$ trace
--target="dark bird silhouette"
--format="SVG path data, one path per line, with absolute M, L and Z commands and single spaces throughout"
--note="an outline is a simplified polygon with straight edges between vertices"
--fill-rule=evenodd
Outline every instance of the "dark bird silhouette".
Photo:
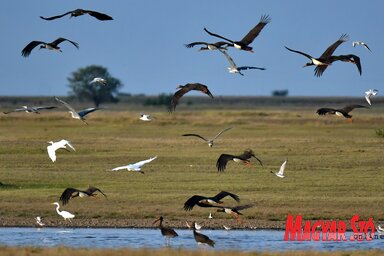
M 100 192 L 106 199 L 108 197 L 98 188 L 91 186 L 90 186 L 85 190 L 81 190 L 74 188 L 66 188 L 59 198 L 59 201 L 62 202 L 62 205 L 66 205 L 69 201 L 71 199 L 77 197 L 82 197 L 80 198 L 87 197 L 94 197 L 94 199 L 97 195 L 96 192 Z
M 199 42 L 194 42 L 184 45 L 188 48 L 191 48 L 197 45 L 206 45 L 199 49 L 199 51 L 210 50 L 227 49 L 227 46 L 232 44 L 222 41 L 220 41 L 215 43 Z
M 22 51 L 22 56 L 24 57 L 28 57 L 31 53 L 31 52 L 36 46 L 41 45 L 39 49 L 46 48 L 44 49 L 52 50 L 56 50 L 62 52 L 59 46 L 58 45 L 63 42 L 66 41 L 67 41 L 74 45 L 77 49 L 79 48 L 78 43 L 72 41 L 61 37 L 52 42 L 48 43 L 41 41 L 33 41 L 28 44 Z
M 239 203 L 240 199 L 238 195 L 229 192 L 223 191 L 212 197 L 201 196 L 199 195 L 195 195 L 191 197 L 184 203 L 184 207 L 183 207 L 185 211 L 188 211 L 192 210 L 195 205 L 206 208 L 207 207 L 212 207 L 215 205 L 221 204 L 224 202 L 220 201 L 220 200 L 228 196 L 229 196 Z
M 216 166 L 219 172 L 223 172 L 225 169 L 228 161 L 233 160 L 231 161 L 237 162 L 241 162 L 245 164 L 246 165 L 250 165 L 250 158 L 253 157 L 259 162 L 262 167 L 262 161 L 258 158 L 257 158 L 252 150 L 247 150 L 243 152 L 243 154 L 237 156 L 228 154 L 221 154 L 217 161 Z
M 358 70 L 360 75 L 362 74 L 362 69 L 360 59 L 358 56 L 351 54 L 346 55 L 332 56 L 328 58 L 329 65 L 336 61 L 350 62 L 349 63 L 355 64 Z M 320 65 L 322 66 L 317 66 L 315 69 L 315 73 L 317 76 L 321 76 L 328 66 L 328 65 Z
M 60 18 L 69 14 L 70 14 L 70 18 L 75 17 L 77 17 L 85 14 L 89 14 L 89 15 L 94 17 L 99 20 L 112 20 L 114 19 L 110 16 L 103 13 L 98 12 L 89 10 L 79 9 L 75 9 L 77 10 L 70 11 L 60 15 L 49 17 L 44 17 L 40 16 L 41 19 L 48 20 L 52 20 Z
M 10 111 L 3 112 L 4 114 L 8 114 L 14 112 L 23 112 L 31 113 L 40 114 L 39 110 L 44 110 L 58 108 L 55 106 L 39 106 L 35 107 L 35 106 L 32 107 L 22 106 L 22 108 L 15 109 Z
M 339 39 L 327 48 L 319 58 L 312 57 L 312 56 L 306 53 L 299 51 L 291 49 L 285 46 L 286 49 L 292 52 L 294 52 L 302 55 L 306 57 L 312 61 L 307 63 L 302 67 L 310 66 L 316 65 L 317 67 L 322 66 L 327 66 L 332 64 L 332 59 L 330 59 L 330 58 L 337 47 L 348 40 L 348 36 L 347 34 L 343 34 Z M 318 77 L 322 75 L 322 72 L 318 71 L 315 70 L 315 75 Z
M 197 247 L 200 245 L 198 244 L 203 244 L 205 250 L 207 244 L 212 247 L 214 247 L 215 242 L 212 240 L 207 236 L 203 234 L 196 231 L 196 226 L 194 221 L 192 224 L 193 231 L 194 237 L 194 238 L 197 243 Z
M 213 206 L 220 209 L 217 209 L 217 212 L 223 212 L 228 214 L 235 218 L 235 219 L 241 223 L 242 223 L 242 221 L 240 217 L 240 215 L 244 215 L 240 212 L 239 211 L 250 208 L 254 206 L 254 204 L 248 204 L 246 205 L 242 205 L 234 207 L 229 207 L 217 206 Z
M 170 109 L 169 107 L 170 112 L 174 111 L 178 103 L 180 98 L 185 94 L 192 90 L 195 90 L 203 92 L 205 94 L 206 94 L 212 98 L 214 98 L 207 86 L 200 83 L 188 83 L 185 85 L 180 85 L 176 88 L 180 88 L 173 96 L 171 100 Z
M 229 128 L 224 129 L 221 131 L 214 137 L 210 139 L 207 139 L 202 136 L 198 134 L 184 134 L 181 136 L 194 136 L 200 138 L 208 143 L 209 147 L 212 147 L 215 139 L 217 139 L 220 135 L 226 131 L 230 130 L 231 129 L 233 128 L 231 127 L 227 127 Z
M 165 227 L 162 225 L 163 221 L 163 217 L 161 216 L 152 223 L 154 224 L 159 221 L 159 227 L 161 231 L 161 233 L 165 238 L 167 247 L 169 244 L 170 246 L 170 239 L 178 236 L 174 229 L 167 227 Z
M 361 105 L 355 104 L 351 105 L 348 105 L 343 108 L 339 109 L 327 108 L 321 108 L 316 111 L 317 114 L 320 115 L 333 115 L 342 116 L 348 119 L 351 119 L 352 117 L 352 116 L 348 114 L 354 109 L 357 108 L 369 108 L 369 107 Z
M 220 35 L 212 33 L 205 28 L 204 29 L 209 35 L 220 38 L 227 41 L 231 43 L 232 44 L 228 44 L 228 46 L 232 46 L 238 49 L 253 52 L 253 48 L 249 46 L 259 34 L 261 31 L 265 26 L 267 24 L 271 21 L 270 17 L 267 15 L 263 15 L 260 20 L 258 24 L 248 32 L 248 34 L 244 36 L 244 38 L 239 41 L 235 41 L 224 37 Z

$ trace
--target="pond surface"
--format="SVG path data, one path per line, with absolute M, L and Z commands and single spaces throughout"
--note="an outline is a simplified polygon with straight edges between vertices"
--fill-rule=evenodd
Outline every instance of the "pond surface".
M 0 245 L 13 246 L 31 246 L 46 247 L 63 246 L 79 248 L 160 248 L 165 246 L 165 239 L 163 238 L 159 229 L 141 229 L 119 228 L 0 228 Z M 216 242 L 214 250 L 264 251 L 314 250 L 319 251 L 346 250 L 355 250 L 384 249 L 384 239 L 374 239 L 371 241 L 347 241 L 337 242 L 333 241 L 327 242 L 305 241 L 307 242 L 289 241 L 284 241 L 284 231 L 280 230 L 201 230 L 201 232 L 209 237 Z M 171 247 L 176 248 L 191 249 L 195 249 L 197 245 L 194 239 L 192 230 L 180 229 L 175 229 L 179 236 L 171 240 Z M 345 235 L 349 239 L 350 233 Z

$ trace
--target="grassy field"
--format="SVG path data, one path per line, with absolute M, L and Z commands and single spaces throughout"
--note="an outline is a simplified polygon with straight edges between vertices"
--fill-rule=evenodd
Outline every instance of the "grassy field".
M 202 222 L 206 227 L 218 227 L 220 223 L 240 228 L 252 226 L 283 227 L 287 214 L 302 214 L 304 219 L 339 219 L 348 220 L 356 213 L 363 219 L 373 217 L 376 225 L 384 220 L 383 159 L 383 146 L 384 138 L 376 135 L 375 130 L 384 127 L 384 108 L 354 110 L 354 123 L 335 117 L 319 117 L 312 109 L 286 108 L 257 108 L 246 110 L 220 110 L 192 111 L 181 110 L 171 115 L 162 109 L 150 111 L 156 119 L 151 123 L 138 120 L 139 111 L 122 111 L 104 110 L 93 113 L 87 119 L 89 125 L 73 119 L 65 111 L 45 112 L 39 115 L 20 113 L 0 116 L 0 183 L 0 225 L 33 225 L 35 216 L 44 216 L 47 225 L 98 226 L 135 226 L 136 220 L 141 221 L 139 226 L 149 226 L 157 216 L 163 215 L 167 225 L 184 226 L 185 220 Z M 213 220 L 208 220 L 209 209 L 195 208 L 190 212 L 185 212 L 182 208 L 185 201 L 192 195 L 214 195 L 223 189 L 238 194 L 243 204 L 254 203 L 255 207 L 243 211 L 244 225 L 221 213 L 214 213 Z M 85 190 L 89 184 L 98 187 L 107 193 L 108 199 L 73 199 L 64 209 L 77 215 L 71 224 L 66 224 L 51 205 L 68 186 Z M 254 168 L 230 163 L 224 173 L 218 173 L 214 164 L 221 153 L 237 154 L 250 147 L 263 162 L 263 168 L 254 161 Z M 46 151 L 47 141 L 55 141 L 66 138 L 75 146 L 76 152 L 58 151 L 57 163 L 51 163 Z M 145 175 L 122 171 L 112 173 L 111 168 L 146 159 L 156 154 L 158 158 L 143 168 Z M 228 126 L 235 127 L 217 140 L 213 148 L 197 138 L 184 137 L 180 134 L 193 132 L 209 137 Z M 288 161 L 285 179 L 280 179 L 269 172 L 277 170 L 286 157 Z M 226 198 L 225 205 L 236 205 L 234 201 Z

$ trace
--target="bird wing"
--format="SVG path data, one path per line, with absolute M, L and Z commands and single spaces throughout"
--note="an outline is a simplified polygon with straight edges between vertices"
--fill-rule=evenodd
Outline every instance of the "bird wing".
M 194 47 L 196 45 L 208 45 L 208 43 L 206 42 L 191 42 L 193 43 L 185 44 L 185 47 L 190 48 Z
M 112 171 L 116 171 L 124 169 L 128 169 L 129 168 L 127 167 L 131 165 L 126 165 L 124 166 L 117 167 L 112 169 Z
M 61 201 L 63 205 L 66 205 L 69 201 L 74 193 L 80 192 L 84 192 L 74 188 L 68 188 L 66 189 L 65 189 L 63 193 L 61 195 L 59 199 L 59 201 Z
M 55 16 L 49 17 L 45 18 L 47 17 L 44 17 L 40 16 L 41 19 L 48 20 L 52 20 L 57 19 L 72 13 L 72 11 L 68 11 L 70 12 L 67 12 L 63 14 Z
M 352 105 L 348 105 L 341 109 L 340 110 L 345 112 L 348 113 L 352 111 L 353 109 L 358 108 L 368 108 L 367 106 L 356 104 L 350 104 Z
M 226 128 L 221 131 L 213 138 L 211 139 L 213 140 L 217 139 L 221 134 L 233 128 L 231 127 L 227 127 L 229 128 Z
M 235 63 L 231 57 L 227 52 L 226 50 L 220 49 L 219 48 L 220 52 L 222 52 L 227 59 L 231 67 L 235 69 L 238 69 Z
M 91 186 L 90 186 L 84 191 L 88 194 L 93 194 L 95 192 L 99 192 L 106 198 L 108 197 L 98 188 Z
M 110 16 L 106 14 L 94 11 L 86 10 L 83 11 L 86 13 L 87 13 L 92 16 L 99 20 L 112 20 L 114 19 Z
M 220 38 L 227 41 L 231 42 L 232 44 L 235 42 L 229 39 L 224 37 L 217 34 L 215 34 L 209 31 L 205 28 L 204 27 L 204 31 L 208 33 L 209 35 Z
M 291 49 L 285 46 L 286 49 L 292 52 L 294 52 L 302 55 L 306 57 L 307 57 L 307 58 L 312 60 L 314 58 L 312 56 L 303 52 Z
M 184 134 L 181 136 L 194 136 L 200 138 L 205 141 L 208 142 L 208 140 L 201 136 L 197 134 Z
M 190 83 L 186 84 L 187 87 L 191 87 L 192 90 L 198 90 L 206 94 L 212 98 L 214 98 L 210 91 L 209 90 L 207 86 L 200 83 Z
M 240 41 L 243 43 L 247 45 L 248 45 L 253 42 L 254 39 L 258 36 L 261 31 L 265 26 L 267 24 L 271 21 L 270 17 L 267 15 L 263 15 L 260 20 L 258 24 L 252 29 L 248 32 L 248 34 Z
M 203 196 L 198 195 L 194 195 L 185 202 L 184 205 L 183 209 L 186 211 L 188 211 L 192 210 L 195 205 L 200 201 L 208 198 Z
M 89 108 L 79 111 L 78 114 L 80 117 L 83 117 L 92 112 L 99 110 L 99 108 L 96 108 L 93 107 Z
M 54 97 L 54 99 L 62 104 L 68 109 L 75 114 L 75 113 L 77 114 L 76 110 L 70 105 L 64 101 L 56 97 Z
M 280 167 L 278 173 L 279 175 L 283 175 L 284 173 L 285 168 L 288 160 L 287 161 L 286 159 Z
M 191 90 L 190 88 L 184 86 L 184 87 L 178 90 L 172 97 L 170 107 L 169 109 L 170 111 L 171 112 L 175 110 L 176 106 L 178 103 L 180 98 L 185 94 Z
M 318 65 L 320 66 L 316 66 L 315 69 L 315 73 L 314 75 L 318 77 L 322 76 L 322 75 L 326 69 L 327 69 L 328 65 Z
M 367 94 L 366 93 L 365 98 L 369 105 L 371 105 L 371 100 L 370 99 L 372 95 L 373 94 Z
M 240 70 L 255 69 L 262 70 L 266 70 L 266 68 L 255 67 L 251 66 L 241 66 L 236 69 Z
M 140 161 L 136 163 L 132 164 L 132 166 L 136 167 L 134 168 L 139 168 L 148 163 L 156 159 L 158 157 L 156 156 L 151 158 L 150 158 L 146 160 Z
M 366 43 L 363 42 L 363 46 L 370 51 L 371 51 L 371 50 Z
M 338 46 L 344 42 L 346 42 L 348 40 L 348 36 L 347 34 L 343 34 L 338 40 L 327 48 L 320 57 L 320 58 L 327 59 L 331 56 Z
M 315 112 L 319 115 L 334 114 L 335 114 L 336 110 L 337 109 L 329 108 L 321 108 L 319 109 Z
M 44 109 L 53 109 L 58 107 L 54 106 L 39 106 L 37 107 L 32 107 L 32 109 L 36 110 L 36 111 Z
M 22 108 L 18 108 L 20 109 L 16 109 L 9 111 L 3 112 L 4 114 L 8 114 L 14 112 L 18 112 L 25 111 L 28 109 Z
M 59 37 L 61 38 L 56 39 L 55 41 L 51 42 L 52 45 L 56 45 L 56 46 L 62 42 L 67 41 L 74 45 L 76 48 L 80 48 L 79 47 L 78 43 L 75 42 L 67 39 L 65 38 Z
M 233 210 L 238 211 L 250 208 L 254 206 L 254 204 L 245 204 L 247 205 L 243 205 L 237 206 L 232 208 Z
M 26 46 L 24 48 L 21 53 L 22 53 L 23 58 L 24 57 L 28 57 L 33 49 L 37 46 L 41 44 L 46 44 L 45 42 L 39 41 L 33 41 L 31 42 Z
M 329 59 L 330 62 L 339 61 L 349 62 L 355 64 L 358 70 L 360 75 L 362 74 L 362 69 L 360 59 L 358 56 L 351 54 L 346 55 L 332 56 Z
M 216 166 L 219 172 L 223 172 L 225 170 L 227 163 L 229 160 L 233 160 L 234 156 L 233 155 L 225 154 L 221 154 L 217 161 Z
M 217 201 L 218 201 L 227 196 L 230 196 L 231 197 L 238 202 L 240 201 L 240 199 L 238 195 L 225 191 L 222 191 L 220 192 L 216 195 L 213 197 L 217 199 Z
M 49 156 L 52 161 L 53 162 L 57 161 L 56 160 L 55 148 L 51 145 L 47 146 L 47 151 Z
M 76 151 L 74 147 L 70 144 L 70 142 L 66 140 L 61 140 L 66 142 L 65 143 L 64 145 L 68 145 L 73 151 Z

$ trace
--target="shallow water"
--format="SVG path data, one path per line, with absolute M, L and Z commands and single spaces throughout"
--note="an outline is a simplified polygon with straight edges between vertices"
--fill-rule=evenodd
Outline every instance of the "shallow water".
M 0 228 L 0 245 L 15 246 L 33 246 L 44 247 L 63 246 L 81 248 L 160 248 L 165 246 L 165 241 L 161 234 L 159 229 L 140 229 L 118 228 L 13 228 Z M 284 241 L 284 231 L 272 230 L 202 230 L 201 232 L 209 237 L 216 242 L 214 250 L 264 251 L 314 250 L 319 251 L 346 250 L 384 249 L 384 239 L 376 239 L 369 241 L 364 240 L 360 242 L 355 241 L 335 242 L 322 242 L 308 241 L 304 242 L 290 241 Z M 196 249 L 196 244 L 191 230 L 179 229 L 175 229 L 179 236 L 171 240 L 171 247 L 175 248 L 192 249 Z M 348 233 L 345 237 L 349 238 Z

